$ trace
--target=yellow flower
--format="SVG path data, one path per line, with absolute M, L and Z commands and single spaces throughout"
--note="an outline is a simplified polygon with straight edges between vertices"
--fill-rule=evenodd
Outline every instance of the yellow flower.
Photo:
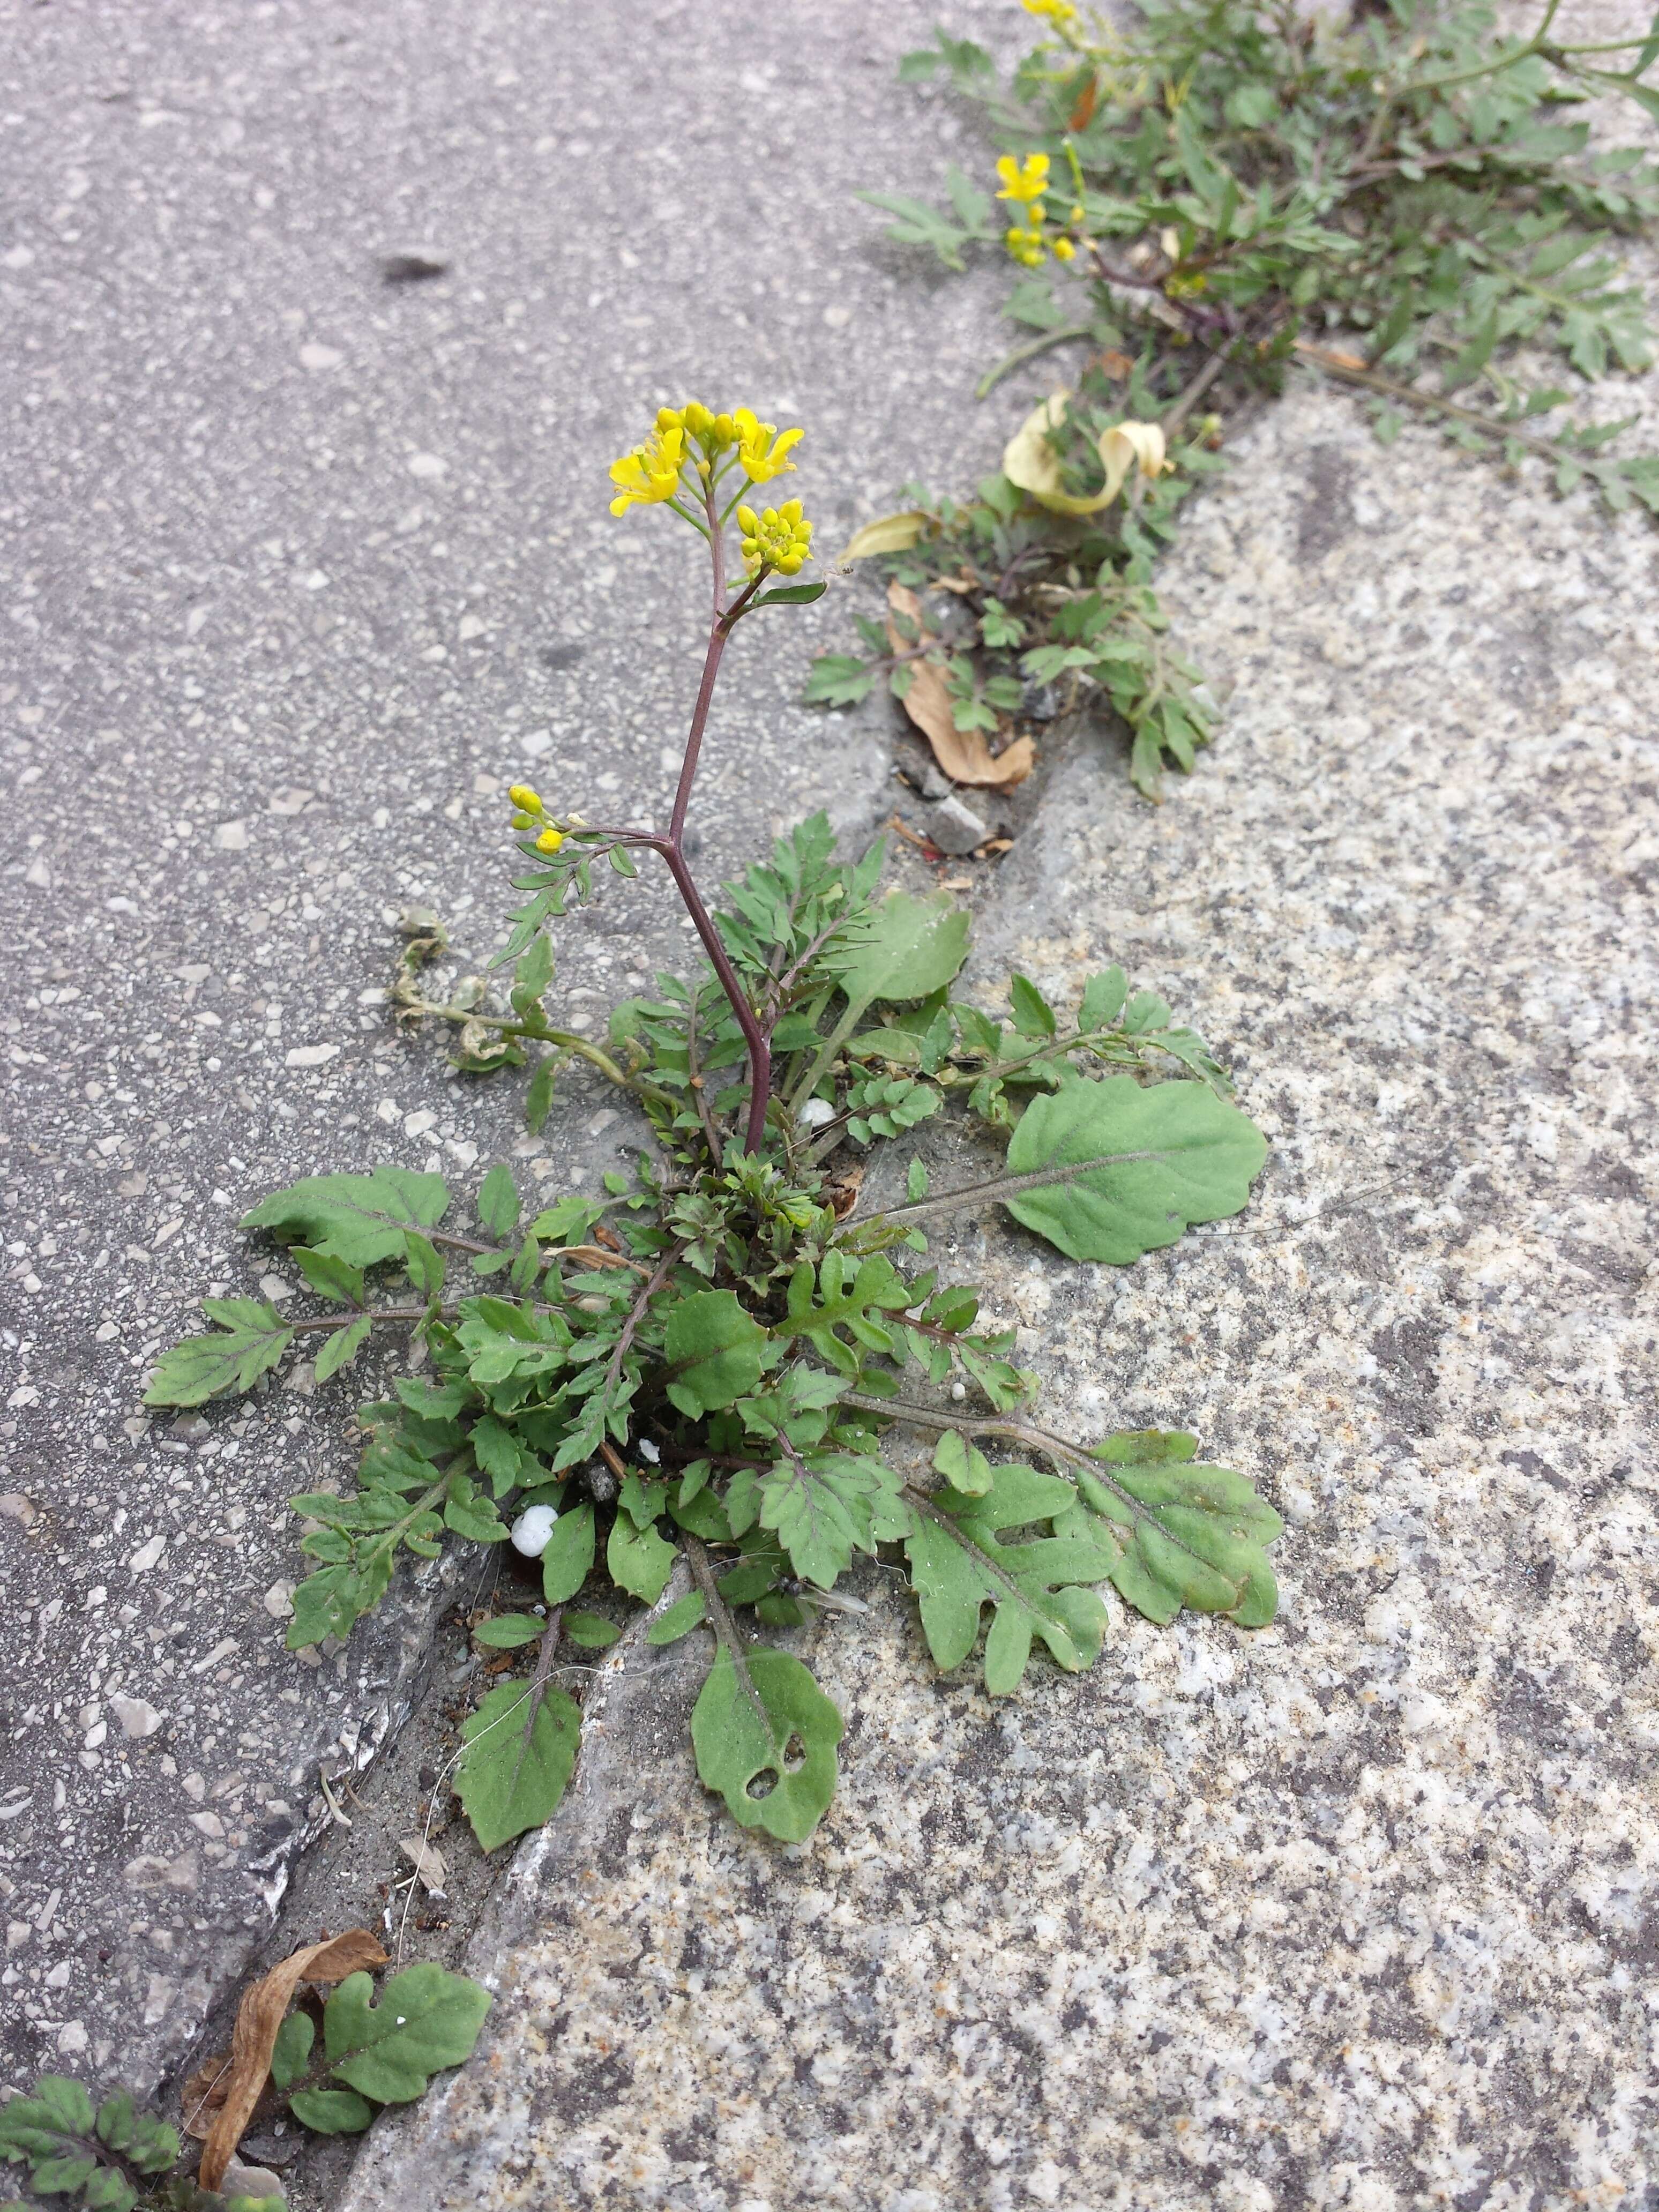
M 538 850 L 550 856 L 557 853 L 565 841 L 563 834 L 556 829 L 550 828 L 542 832 L 536 842 Z
M 1010 255 L 1023 265 L 1032 268 L 1038 266 L 1045 259 L 1048 249 L 1040 231 L 1014 225 L 1005 234 L 1005 242 Z
M 659 416 L 658 426 L 646 441 L 612 464 L 609 472 L 612 482 L 620 488 L 618 496 L 611 501 L 611 514 L 619 517 L 637 503 L 659 503 L 674 497 L 685 459 L 684 428 L 673 418 L 673 410 L 663 410 Z
M 996 195 L 1000 199 L 1028 204 L 1040 201 L 1048 185 L 1050 161 L 1046 154 L 1034 153 L 1026 156 L 1022 166 L 1010 155 L 1000 156 L 996 164 L 997 175 L 1002 179 L 1004 189 Z
M 1074 257 L 1076 250 L 1074 244 L 1069 238 L 1062 236 L 1054 240 L 1052 249 L 1056 258 L 1063 262 L 1070 262 Z
M 1071 0 L 1023 0 L 1026 11 L 1035 16 L 1050 21 L 1058 28 L 1068 27 L 1079 20 L 1079 10 Z
M 528 814 L 537 815 L 542 812 L 544 804 L 540 797 L 532 787 L 520 784 L 515 784 L 509 787 L 508 797 L 514 806 Z
M 803 518 L 801 501 L 791 499 L 778 509 L 769 507 L 759 514 L 749 505 L 739 506 L 737 517 L 741 534 L 741 548 L 745 564 L 751 576 L 769 568 L 785 575 L 794 575 L 811 556 L 810 544 L 814 526 Z
M 769 481 L 778 473 L 793 471 L 795 465 L 786 457 L 804 434 L 800 428 L 792 428 L 779 434 L 774 424 L 759 422 L 750 409 L 740 408 L 731 417 L 737 433 L 739 461 L 750 483 L 760 483 Z

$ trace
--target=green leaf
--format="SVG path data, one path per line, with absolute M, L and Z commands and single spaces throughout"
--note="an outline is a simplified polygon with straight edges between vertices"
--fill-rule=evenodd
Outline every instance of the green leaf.
M 99 2169 L 99 2160 L 94 2153 L 71 2152 L 35 2163 L 30 2173 L 30 2185 L 39 2196 L 79 2193 Z
M 1106 1028 L 1115 1022 L 1127 998 L 1127 981 L 1122 968 L 1115 966 L 1090 978 L 1085 988 L 1078 1018 L 1079 1030 L 1091 1032 Z
M 592 1567 L 596 1544 L 593 1507 L 589 1502 L 559 1515 L 541 1558 L 544 1601 L 550 1606 L 562 1605 L 579 1592 Z
M 422 2094 L 434 2072 L 461 2063 L 471 2055 L 492 1998 L 481 1984 L 424 1961 L 393 1975 L 383 1984 L 377 2004 L 368 1972 L 353 1973 L 342 1982 L 324 2007 L 325 2047 L 335 2077 L 379 2103 L 409 2103 Z
M 278 1361 L 293 1340 L 294 1329 L 269 1302 L 248 1298 L 203 1299 L 202 1310 L 217 1326 L 212 1334 L 186 1340 L 163 1354 L 143 1398 L 146 1405 L 192 1407 L 227 1393 L 245 1391 Z
M 258 1203 L 240 1223 L 244 1230 L 264 1228 L 283 1242 L 305 1243 L 362 1268 L 404 1255 L 406 1232 L 430 1229 L 441 1220 L 450 1200 L 443 1177 L 382 1165 L 367 1175 L 337 1174 L 306 1178 Z
M 617 1624 L 601 1615 L 587 1612 L 568 1612 L 562 1615 L 562 1632 L 566 1638 L 579 1648 L 597 1650 L 607 1648 L 619 1638 L 622 1632 Z
M 1117 1547 L 1090 1529 L 1004 1545 L 999 1531 L 1050 1521 L 1074 1511 L 1077 1494 L 1071 1483 L 1017 1464 L 992 1468 L 990 1489 L 980 1498 L 941 1491 L 918 1516 L 906 1547 L 929 1649 L 940 1668 L 954 1668 L 966 1659 L 977 1642 L 982 1607 L 994 1607 L 984 1654 L 984 1684 L 990 1695 L 1008 1695 L 1019 1685 L 1034 1638 L 1041 1638 L 1060 1668 L 1074 1673 L 1092 1665 L 1103 1639 L 1106 1615 L 1100 1597 L 1087 1585 L 1107 1578 Z
M 550 984 L 554 971 L 554 957 L 551 941 L 545 934 L 538 933 L 516 964 L 510 997 L 514 1012 L 522 1018 L 536 1007 Z
M 740 1826 L 762 1828 L 781 1841 L 798 1844 L 811 1834 L 833 1796 L 836 1778 L 836 1747 L 844 1730 L 841 1716 L 803 1663 L 788 1654 L 765 1647 L 750 1647 L 738 1656 L 723 1641 L 692 1713 L 691 1729 L 699 1776 L 707 1787 L 720 1793 Z
M 651 1527 L 637 1530 L 626 1516 L 619 1513 L 612 1526 L 607 1547 L 606 1565 L 615 1584 L 649 1606 L 655 1603 L 666 1586 L 677 1554 L 677 1547 Z
M 907 1199 L 913 1203 L 927 1196 L 929 1186 L 929 1174 L 925 1163 L 918 1158 L 914 1158 L 908 1164 L 906 1183 Z
M 574 1768 L 580 1735 L 580 1710 L 565 1692 L 545 1685 L 532 1705 L 532 1685 L 515 1679 L 496 1686 L 462 1725 L 464 1747 L 453 1783 L 482 1849 L 487 1851 L 546 1821 L 556 1808 Z M 348 2075 L 355 2085 L 376 2096 L 382 2094 Z
M 372 1322 L 369 1316 L 365 1313 L 330 1335 L 317 1355 L 314 1364 L 314 1379 L 319 1383 L 327 1380 L 353 1359 L 371 1333 Z
M 35 2139 L 42 2135 L 61 2138 L 85 2137 L 94 2130 L 94 2112 L 90 2096 L 82 2084 L 72 2078 L 48 2075 L 38 2078 L 33 2094 L 12 2099 L 0 2106 L 0 2150 L 22 2150 L 30 2155 L 40 2155 Z M 62 2147 L 54 2142 L 46 2147 L 54 2150 Z
M 340 1303 L 361 1306 L 364 1302 L 363 1273 L 333 1255 L 301 1247 L 295 1247 L 290 1255 L 310 1288 L 322 1297 Z
M 749 1315 L 729 1290 L 696 1292 L 675 1304 L 665 1332 L 665 1355 L 676 1374 L 667 1385 L 667 1396 L 680 1412 L 693 1419 L 729 1406 L 756 1386 L 763 1370 L 771 1347 L 766 1330 Z
M 314 2040 L 315 2027 L 309 2014 L 300 2010 L 289 2014 L 280 2025 L 272 2051 L 270 2070 L 271 2080 L 277 2090 L 286 2090 L 305 2073 Z
M 646 1642 L 651 1646 L 662 1647 L 678 1641 L 702 1621 L 707 1609 L 704 1596 L 701 1591 L 695 1590 L 678 1601 L 647 1630 Z
M 797 1575 L 827 1590 L 849 1565 L 854 1551 L 873 1552 L 876 1543 L 872 1533 L 878 1509 L 897 1499 L 899 1479 L 879 1460 L 866 1455 L 836 1453 L 783 1459 L 759 1475 L 760 1525 L 777 1534 Z
M 492 1235 L 505 1242 L 511 1237 L 520 1218 L 520 1200 L 510 1170 L 501 1162 L 490 1168 L 479 1193 L 477 1206 L 478 1218 Z
M 860 1009 L 874 1002 L 921 1000 L 949 982 L 961 968 L 968 950 L 970 917 L 944 891 L 921 899 L 896 890 L 854 919 L 823 957 L 826 969 L 836 974 L 851 1006 Z
M 856 704 L 869 694 L 874 684 L 873 674 L 862 660 L 853 655 L 830 654 L 818 656 L 811 665 L 807 682 L 801 696 L 803 703 L 839 707 Z
M 530 1614 L 507 1613 L 494 1617 L 474 1628 L 471 1632 L 476 1641 L 491 1650 L 512 1650 L 540 1639 L 545 1629 L 545 1621 Z
M 781 604 L 807 604 L 817 600 L 823 595 L 828 587 L 826 580 L 816 580 L 806 584 L 784 586 L 763 592 L 752 601 L 745 612 L 765 606 Z
M 445 1261 L 426 1237 L 412 1231 L 404 1237 L 404 1266 L 411 1285 L 422 1298 L 431 1301 L 441 1297 L 445 1278 Z
M 534 1480 L 540 1469 L 533 1468 L 526 1471 L 525 1455 L 514 1433 L 493 1417 L 488 1414 L 474 1422 L 468 1436 L 478 1468 L 490 1478 L 495 1496 L 498 1501 L 523 1480 Z
M 289 2099 L 289 2110 L 295 2118 L 313 2131 L 326 2135 L 352 2134 L 363 2131 L 372 2124 L 374 2108 L 354 2091 L 314 2088 L 297 2091 Z
M 557 1054 L 547 1054 L 538 1062 L 526 1094 L 525 1110 L 526 1124 L 532 1133 L 539 1133 L 551 1109 L 559 1065 Z
M 1010 996 L 1014 1028 L 1024 1036 L 1033 1039 L 1044 1039 L 1054 1036 L 1056 1031 L 1055 1017 L 1046 999 L 1025 976 L 1017 974 L 1011 978 Z
M 1277 1607 L 1277 1584 L 1264 1549 L 1282 1532 L 1282 1521 L 1246 1478 L 1226 1468 L 1192 1463 L 1196 1441 L 1186 1434 L 1155 1431 L 1119 1433 L 1093 1449 L 1100 1471 L 1078 1469 L 1078 1492 L 1090 1515 L 1108 1522 L 1119 1555 L 1108 1573 L 1125 1600 L 1156 1622 L 1167 1623 L 1184 1605 L 1195 1610 L 1226 1613 L 1242 1626 L 1262 1626 L 1273 1619 Z
M 993 1470 L 982 1453 L 970 1444 L 960 1431 L 952 1430 L 943 1433 L 933 1455 L 933 1464 L 953 1490 L 964 1496 L 982 1497 L 990 1492 L 993 1483 Z
M 1076 1080 L 1031 1103 L 1014 1132 L 1006 1157 L 1010 1179 L 1029 1176 L 1043 1180 L 1017 1192 L 1005 1185 L 993 1192 L 1016 1218 L 1073 1258 L 1123 1265 L 1176 1241 L 1188 1226 L 1237 1214 L 1248 1204 L 1249 1184 L 1266 1160 L 1267 1141 L 1249 1118 L 1202 1083 L 1179 1079 L 1143 1089 L 1131 1076 L 1094 1081 Z
M 82 2201 L 88 2212 L 131 2212 L 137 2201 L 137 2192 L 134 2185 L 123 2174 L 110 2166 L 100 2166 L 82 2185 Z M 40 2186 L 37 2176 L 34 2185 Z

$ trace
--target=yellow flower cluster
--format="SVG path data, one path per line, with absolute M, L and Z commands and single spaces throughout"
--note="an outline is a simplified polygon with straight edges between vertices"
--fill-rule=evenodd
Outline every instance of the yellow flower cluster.
M 751 575 L 769 568 L 784 575 L 794 575 L 811 556 L 810 544 L 814 526 L 803 518 L 801 501 L 791 499 L 777 509 L 769 507 L 758 514 L 746 503 L 737 509 L 744 559 Z
M 1034 152 L 1019 163 L 1011 155 L 1001 156 L 995 166 L 1003 186 L 996 197 L 1010 203 L 1022 213 L 1024 220 L 1008 228 L 1004 240 L 1011 257 L 1025 267 L 1035 268 L 1045 259 L 1048 249 L 1042 230 L 1045 214 L 1043 195 L 1048 187 L 1050 162 L 1048 155 Z
M 1027 12 L 1036 17 L 1046 20 L 1060 29 L 1068 28 L 1079 20 L 1079 11 L 1071 0 L 1024 0 L 1024 5 Z
M 718 471 L 723 459 L 735 450 L 736 460 L 750 483 L 763 483 L 796 466 L 787 456 L 804 434 L 799 427 L 779 433 L 776 424 L 762 422 L 748 407 L 716 414 L 699 402 L 686 402 L 682 407 L 659 409 L 650 437 L 611 465 L 609 474 L 619 490 L 611 503 L 611 513 L 620 517 L 635 504 L 666 502 L 675 497 L 689 465 L 704 481 Z
M 514 831 L 527 831 L 544 823 L 536 842 L 538 849 L 550 856 L 557 853 L 565 841 L 563 833 L 550 823 L 546 822 L 544 803 L 533 788 L 520 783 L 509 787 L 508 797 L 514 809 L 511 823 Z
M 1046 154 L 1031 153 L 1021 163 L 1010 155 L 1001 156 L 995 166 L 1003 187 L 996 196 L 1022 210 L 1024 220 L 1011 226 L 1005 234 L 1005 245 L 1012 258 L 1026 268 L 1040 266 L 1050 251 L 1063 264 L 1074 259 L 1077 243 L 1066 234 L 1049 238 L 1044 231 L 1046 208 L 1043 194 L 1050 188 L 1050 159 Z M 1079 203 L 1070 209 L 1069 222 L 1073 228 L 1082 224 L 1085 210 Z M 1025 0 L 1034 13 L 1054 14 L 1051 8 L 1033 6 L 1033 0 Z M 1075 15 L 1076 10 L 1068 9 L 1065 21 Z

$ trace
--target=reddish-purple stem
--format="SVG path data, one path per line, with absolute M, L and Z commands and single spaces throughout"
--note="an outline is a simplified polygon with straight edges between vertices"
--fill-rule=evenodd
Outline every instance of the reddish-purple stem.
M 763 1140 L 770 1086 L 770 1047 L 692 877 L 683 849 L 685 818 L 699 762 L 701 745 L 723 652 L 732 627 L 763 579 L 758 575 L 728 609 L 725 590 L 723 527 L 715 502 L 711 474 L 703 485 L 713 562 L 713 616 L 703 672 L 689 729 L 680 776 L 666 836 L 644 838 L 665 860 L 737 1019 L 748 1050 L 750 1099 L 744 1149 L 755 1153 Z

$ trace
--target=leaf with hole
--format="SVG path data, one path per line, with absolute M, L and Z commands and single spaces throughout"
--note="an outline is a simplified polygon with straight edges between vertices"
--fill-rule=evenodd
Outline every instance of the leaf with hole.
M 802 1662 L 787 1653 L 763 1646 L 750 1646 L 736 1656 L 723 1641 L 692 1712 L 691 1729 L 698 1772 L 705 1786 L 720 1793 L 740 1826 L 759 1827 L 785 1843 L 801 1843 L 811 1833 L 834 1796 L 837 1767 L 836 1748 L 844 1730 L 841 1715 Z

